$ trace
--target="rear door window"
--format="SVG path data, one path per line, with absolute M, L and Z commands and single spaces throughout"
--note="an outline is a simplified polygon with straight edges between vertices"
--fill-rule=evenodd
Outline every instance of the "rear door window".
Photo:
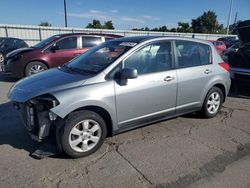
M 212 63 L 211 52 L 210 46 L 205 44 L 189 41 L 177 41 L 175 42 L 176 46 L 176 49 L 178 61 L 178 66 L 179 68 L 183 68 L 197 66 L 210 64 Z
M 56 46 L 60 49 L 58 50 L 63 50 L 76 49 L 77 47 L 77 37 L 75 36 L 73 37 L 68 37 L 61 40 L 56 43 Z
M 82 36 L 82 48 L 90 48 L 95 46 L 101 43 L 101 37 L 90 37 Z

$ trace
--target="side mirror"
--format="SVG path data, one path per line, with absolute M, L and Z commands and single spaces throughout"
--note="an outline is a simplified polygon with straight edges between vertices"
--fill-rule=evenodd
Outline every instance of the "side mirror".
M 53 45 L 51 48 L 51 50 L 54 54 L 58 49 L 59 51 L 59 47 L 57 45 Z
M 121 70 L 120 75 L 120 79 L 126 80 L 127 79 L 133 79 L 137 78 L 138 75 L 137 70 L 138 69 L 129 68 L 125 68 Z

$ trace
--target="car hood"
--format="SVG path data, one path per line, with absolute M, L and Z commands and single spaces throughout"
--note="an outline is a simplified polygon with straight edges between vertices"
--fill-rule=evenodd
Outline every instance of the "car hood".
M 21 48 L 14 50 L 10 52 L 5 56 L 8 58 L 10 58 L 16 56 L 18 54 L 22 54 L 26 52 L 35 50 L 35 48 Z
M 25 102 L 33 98 L 44 94 L 48 94 L 49 93 L 72 88 L 77 87 L 81 85 L 90 77 L 92 76 L 88 75 L 84 75 L 75 73 L 70 73 L 62 71 L 60 68 L 55 68 L 23 79 L 17 82 L 10 90 L 8 96 L 10 100 L 18 102 Z

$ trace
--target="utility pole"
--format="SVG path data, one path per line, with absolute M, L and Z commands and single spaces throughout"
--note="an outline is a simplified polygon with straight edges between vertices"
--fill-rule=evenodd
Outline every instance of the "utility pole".
M 227 26 L 227 36 L 229 32 L 229 27 L 230 23 L 232 10 L 233 0 L 231 0 L 230 3 L 230 7 L 228 19 Z
M 237 13 L 236 11 L 234 22 L 235 25 L 237 21 Z
M 64 0 L 64 9 L 65 23 L 65 27 L 67 27 L 67 13 L 66 0 Z

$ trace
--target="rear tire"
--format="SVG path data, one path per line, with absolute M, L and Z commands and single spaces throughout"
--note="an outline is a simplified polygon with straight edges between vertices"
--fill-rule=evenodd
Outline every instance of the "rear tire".
M 85 110 L 83 111 L 74 112 L 67 117 L 65 125 L 63 131 L 61 141 L 63 151 L 68 155 L 73 158 L 77 158 L 87 156 L 93 153 L 100 148 L 106 138 L 107 132 L 106 126 L 105 122 L 101 116 L 94 112 Z
M 224 99 L 223 94 L 220 88 L 216 87 L 212 87 L 207 94 L 203 104 L 202 110 L 200 111 L 202 116 L 206 118 L 211 118 L 217 115 L 219 111 L 220 110 Z
M 43 63 L 38 61 L 34 61 L 29 63 L 28 64 L 25 69 L 25 75 L 26 77 L 28 76 L 32 76 L 30 75 L 36 74 L 43 71 L 47 70 L 49 68 Z

